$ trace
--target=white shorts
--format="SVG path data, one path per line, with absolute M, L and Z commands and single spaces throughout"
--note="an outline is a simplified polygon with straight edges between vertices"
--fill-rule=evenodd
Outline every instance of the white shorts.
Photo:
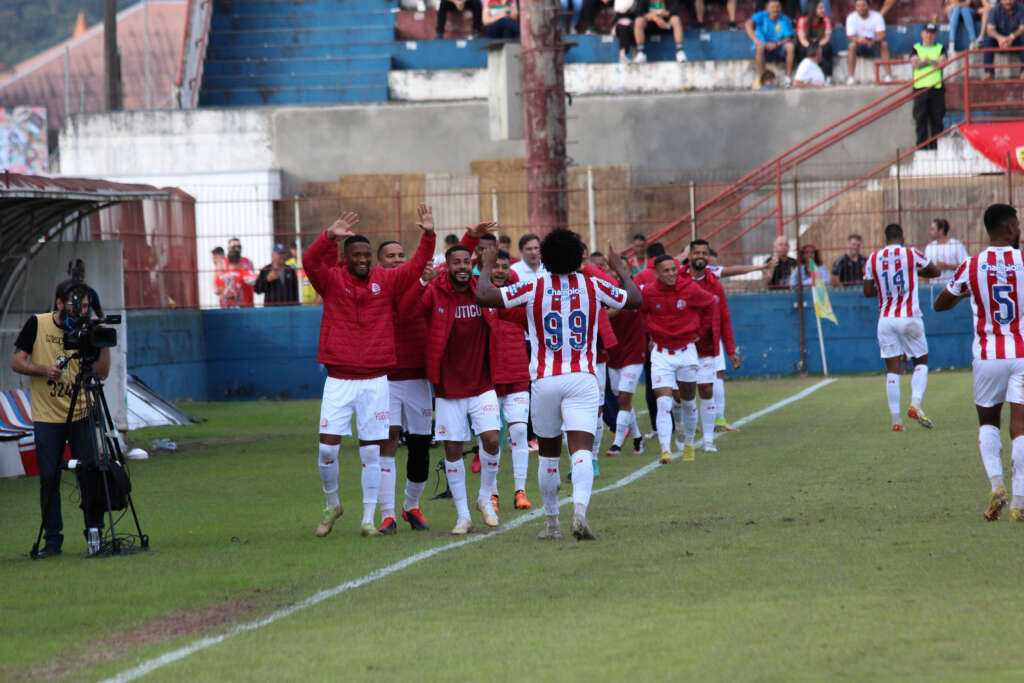
M 652 389 L 665 388 L 677 388 L 679 382 L 697 382 L 698 376 L 699 362 L 695 345 L 691 343 L 684 348 L 670 351 L 656 345 L 651 354 L 651 383 Z
M 726 354 L 724 344 L 723 342 L 720 342 L 720 347 L 718 355 L 715 358 L 715 369 L 716 373 L 720 371 L 726 371 Z
M 620 392 L 624 392 L 632 394 L 636 393 L 636 389 L 641 375 L 643 371 L 643 364 L 631 364 L 623 367 L 619 369 L 609 368 L 609 379 L 613 393 L 617 396 Z
M 526 423 L 529 417 L 530 399 L 530 393 L 526 391 L 521 392 L 516 392 L 499 398 L 500 407 L 505 420 L 508 424 L 517 423 Z
M 877 334 L 881 358 L 888 358 L 896 357 L 905 354 L 911 359 L 923 356 L 929 352 L 922 318 L 912 317 L 902 318 L 880 317 L 878 323 Z
M 401 427 L 410 434 L 423 435 L 431 435 L 432 401 L 432 394 L 429 380 L 425 379 L 419 379 L 392 381 L 388 382 L 390 397 L 390 426 L 395 427 Z
M 607 371 L 607 362 L 596 363 L 595 366 L 596 378 L 598 382 L 599 395 L 601 398 L 601 403 L 603 406 L 603 399 L 606 389 L 608 376 Z
M 563 431 L 578 431 L 593 434 L 598 420 L 598 408 L 601 403 L 596 377 L 589 373 L 570 373 L 542 378 L 533 381 L 531 387 L 531 411 L 534 430 L 537 435 L 544 438 L 552 438 L 560 436 Z
M 499 404 L 495 391 L 491 389 L 478 396 L 454 399 L 436 398 L 436 417 L 435 438 L 440 441 L 448 441 L 465 442 L 471 439 L 469 420 L 472 420 L 473 433 L 479 435 L 485 432 L 499 430 L 501 425 Z
M 1024 359 L 989 359 L 989 360 L 973 360 L 973 382 L 974 404 L 983 407 L 992 407 L 1007 401 L 1011 403 L 1024 404 Z
M 389 390 L 386 375 L 376 378 L 355 380 L 328 377 L 325 382 L 320 417 L 320 434 L 352 436 L 351 423 L 353 414 L 355 414 L 358 439 L 365 441 L 387 440 L 390 423 L 389 410 Z
M 697 383 L 702 384 L 710 384 L 714 382 L 716 375 L 717 356 L 707 356 L 705 357 L 700 357 L 697 378 Z

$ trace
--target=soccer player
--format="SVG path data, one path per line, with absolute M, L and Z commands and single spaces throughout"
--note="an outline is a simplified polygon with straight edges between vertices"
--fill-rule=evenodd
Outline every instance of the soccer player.
M 434 222 L 430 208 L 421 203 L 418 208 L 419 227 L 423 232 L 416 252 L 410 261 L 390 270 L 373 266 L 369 239 L 352 231 L 360 220 L 355 212 L 345 212 L 303 253 L 303 261 L 312 284 L 324 302 L 319 341 L 318 361 L 328 370 L 321 408 L 318 462 L 327 504 L 315 533 L 321 537 L 328 535 L 343 511 L 338 494 L 338 459 L 342 435 L 351 435 L 351 418 L 355 414 L 359 440 L 359 453 L 362 464 L 363 516 L 361 530 L 364 537 L 381 535 L 373 524 L 380 480 L 380 451 L 387 439 L 390 423 L 387 371 L 396 365 L 393 307 L 396 297 L 414 283 L 431 258 L 435 243 Z M 338 243 L 342 244 L 342 259 L 338 261 Z
M 640 376 L 643 371 L 646 351 L 646 334 L 642 316 L 638 311 L 628 311 L 624 310 L 617 313 L 610 321 L 618 341 L 617 345 L 609 349 L 608 372 L 611 391 L 617 398 L 619 410 L 617 414 L 613 441 L 605 456 L 621 455 L 623 445 L 628 433 L 633 435 L 633 454 L 642 454 L 644 447 L 643 435 L 640 431 L 632 404 L 632 397 L 636 390 Z
M 538 476 L 547 522 L 538 538 L 544 540 L 561 539 L 561 532 L 558 519 L 559 462 L 562 430 L 566 432 L 572 468 L 574 514 L 571 529 L 578 540 L 595 538 L 586 521 L 586 514 L 593 483 L 592 449 L 595 423 L 600 398 L 595 372 L 598 330 L 598 310 L 601 304 L 615 309 L 639 307 L 642 299 L 618 255 L 609 252 L 610 265 L 625 285 L 625 290 L 577 272 L 582 262 L 583 247 L 578 235 L 568 230 L 555 228 L 545 237 L 540 247 L 542 263 L 547 272 L 535 280 L 496 289 L 490 279 L 497 253 L 488 250 L 481 259 L 481 274 L 476 287 L 476 299 L 482 306 L 507 307 L 525 306 L 532 351 L 530 364 L 531 384 L 531 410 L 540 447 Z
M 715 298 L 717 310 L 714 329 L 709 330 L 699 338 L 696 344 L 699 362 L 697 385 L 701 398 L 700 414 L 702 427 L 704 451 L 715 452 L 714 433 L 717 428 L 718 412 L 715 391 L 719 362 L 724 372 L 724 355 L 728 354 L 733 369 L 738 369 L 741 362 L 736 350 L 729 309 L 724 288 L 709 264 L 711 253 L 710 244 L 704 240 L 693 240 L 689 246 L 689 261 L 683 268 L 682 275 L 689 275 L 692 280 Z
M 394 337 L 397 362 L 387 373 L 390 401 L 389 406 L 390 424 L 388 440 L 381 449 L 380 469 L 381 473 L 378 497 L 382 520 L 379 529 L 384 535 L 398 532 L 394 506 L 396 481 L 395 470 L 395 458 L 401 433 L 404 428 L 408 452 L 402 518 L 415 530 L 429 530 L 429 526 L 419 507 L 419 502 L 429 474 L 429 453 L 433 412 L 431 387 L 426 377 L 423 341 L 426 337 L 426 326 L 423 317 L 403 310 L 403 306 L 396 302 L 394 313 Z M 407 261 L 402 244 L 395 241 L 385 241 L 377 247 L 378 266 L 387 269 L 395 269 Z M 420 283 L 424 285 L 436 276 L 437 271 L 428 265 L 421 273 Z M 419 296 L 423 293 L 413 285 L 402 296 Z
M 922 316 L 918 301 L 918 277 L 936 277 L 940 271 L 923 253 L 912 247 L 903 246 L 904 234 L 899 224 L 888 224 L 884 231 L 886 247 L 869 255 L 865 266 L 863 292 L 865 297 L 879 297 L 879 317 L 877 333 L 881 356 L 887 365 L 886 390 L 893 431 L 899 432 L 904 429 L 900 413 L 900 367 L 903 354 L 913 359 L 914 369 L 911 382 L 912 396 L 907 415 L 928 429 L 934 425 L 920 407 L 926 389 L 928 368 L 928 348 Z
M 683 407 L 681 419 L 683 427 L 683 461 L 692 461 L 695 457 L 693 444 L 697 422 L 696 385 L 698 377 L 699 361 L 695 342 L 711 328 L 717 313 L 714 298 L 690 278 L 679 274 L 676 262 L 671 256 L 664 254 L 654 260 L 656 282 L 643 288 L 643 311 L 647 328 L 654 345 L 651 355 L 651 381 L 656 398 L 657 410 L 655 422 L 662 453 L 659 463 L 668 464 L 672 461 L 671 445 L 672 429 L 673 390 L 678 389 Z
M 989 521 L 996 521 L 1007 503 L 1011 504 L 1010 519 L 1017 522 L 1024 522 L 1024 337 L 1020 329 L 1020 317 L 1024 302 L 1024 289 L 1021 285 L 1024 262 L 1019 246 L 1021 230 L 1016 210 L 1007 204 L 993 204 L 986 209 L 983 220 L 991 244 L 987 249 L 963 262 L 956 270 L 952 279 L 935 300 L 935 311 L 951 310 L 962 298 L 970 297 L 974 317 L 973 364 L 973 390 L 979 424 L 979 445 L 982 461 L 990 481 L 991 491 L 984 518 Z M 1012 441 L 1012 501 L 1009 501 L 1003 478 L 1000 420 L 1003 401 L 1010 402 L 1010 433 Z

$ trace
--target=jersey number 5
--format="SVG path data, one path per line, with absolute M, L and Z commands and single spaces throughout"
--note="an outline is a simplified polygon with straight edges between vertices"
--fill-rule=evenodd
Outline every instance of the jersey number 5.
M 543 319 L 546 346 L 553 351 L 559 351 L 565 342 L 565 336 L 562 317 L 559 313 L 550 312 Z M 586 346 L 586 314 L 576 309 L 568 315 L 567 323 L 569 335 L 568 342 L 571 349 L 581 352 Z
M 992 299 L 998 306 L 992 313 L 993 320 L 1000 325 L 1005 325 L 1010 323 L 1017 317 L 1016 304 L 1013 297 L 1014 286 L 1010 284 L 993 284 L 991 290 Z

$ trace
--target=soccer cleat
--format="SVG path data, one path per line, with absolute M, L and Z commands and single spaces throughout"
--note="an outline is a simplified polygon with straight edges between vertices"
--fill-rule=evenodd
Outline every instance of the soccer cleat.
M 421 531 L 425 531 L 430 529 L 430 527 L 419 508 L 414 508 L 414 509 L 402 511 L 402 518 L 410 524 L 412 530 Z
M 617 456 L 622 454 L 621 446 L 616 445 L 612 444 L 605 453 L 606 457 L 610 457 Z
M 388 517 L 381 521 L 381 524 L 379 528 L 379 532 L 384 535 L 393 535 L 397 533 L 397 523 L 395 517 Z
M 527 510 L 532 509 L 532 505 L 528 499 L 524 490 L 516 490 L 514 496 L 514 509 Z
M 1010 521 L 1015 522 L 1024 522 L 1024 509 L 1011 508 L 1010 513 Z
M 675 58 L 677 63 L 682 63 L 688 61 L 687 55 L 683 49 L 679 49 L 676 51 Z
M 459 518 L 455 526 L 451 531 L 451 535 L 466 535 L 472 528 L 471 519 Z
M 490 497 L 490 502 L 492 506 L 495 513 L 498 513 L 499 509 L 499 494 L 492 494 Z
M 340 504 L 337 508 L 325 507 L 320 521 L 315 532 L 317 537 L 324 537 L 330 533 L 336 520 L 343 514 L 343 510 Z
M 900 432 L 904 431 L 904 425 L 901 423 L 894 423 L 892 426 L 892 431 L 895 432 Z
M 596 540 L 596 537 L 588 526 L 584 517 L 578 514 L 574 515 L 571 527 L 571 533 L 578 541 L 587 540 Z
M 907 414 L 908 418 L 917 420 L 920 424 L 926 428 L 933 428 L 933 422 L 931 421 L 920 407 L 910 406 L 908 409 Z
M 703 445 L 703 450 L 708 453 L 719 452 L 713 441 L 704 440 Z
M 592 461 L 593 473 L 594 477 L 598 477 L 600 475 L 598 459 L 594 458 Z
M 672 455 L 670 451 L 664 450 L 659 460 L 659 464 L 670 464 L 672 461 Z
M 557 517 L 548 519 L 544 529 L 538 534 L 537 539 L 540 540 L 562 540 L 563 537 L 560 529 L 560 525 Z
M 477 500 L 477 509 L 481 512 L 485 525 L 489 527 L 497 527 L 499 524 L 499 519 L 493 508 L 490 500 Z
M 633 445 L 634 449 L 633 454 L 635 455 L 639 455 L 643 453 L 645 446 L 643 435 L 633 439 Z
M 530 453 L 534 453 L 539 451 L 539 447 L 536 439 L 528 440 L 528 449 Z
M 647 58 L 646 53 L 642 51 L 638 51 L 635 56 L 633 60 L 635 64 L 643 64 L 648 62 Z
M 377 529 L 372 522 L 367 522 L 362 524 L 360 534 L 364 537 L 371 537 L 384 535 Z
M 715 425 L 715 432 L 736 432 L 739 430 L 732 426 L 727 422 L 725 418 L 716 418 Z
M 475 453 L 471 463 L 471 469 L 472 473 L 481 473 L 481 463 L 479 453 Z
M 1003 508 L 1007 505 L 1009 498 L 1005 487 L 1000 487 L 990 494 L 988 506 L 984 513 L 984 518 L 988 521 L 995 521 L 999 518 Z
M 684 445 L 683 451 L 682 460 L 685 461 L 691 462 L 695 460 L 695 450 L 693 445 Z

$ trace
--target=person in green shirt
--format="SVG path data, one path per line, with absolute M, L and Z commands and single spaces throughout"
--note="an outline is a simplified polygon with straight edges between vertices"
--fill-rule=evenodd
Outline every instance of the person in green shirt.
M 915 96 L 912 113 L 915 124 L 917 145 L 921 145 L 944 130 L 943 119 L 945 112 L 944 89 L 942 83 L 942 70 L 936 67 L 946 59 L 945 46 L 936 42 L 937 24 L 928 22 L 921 31 L 921 42 L 913 44 L 914 54 L 911 59 L 913 74 Z M 937 149 L 937 140 L 932 140 L 922 149 Z

